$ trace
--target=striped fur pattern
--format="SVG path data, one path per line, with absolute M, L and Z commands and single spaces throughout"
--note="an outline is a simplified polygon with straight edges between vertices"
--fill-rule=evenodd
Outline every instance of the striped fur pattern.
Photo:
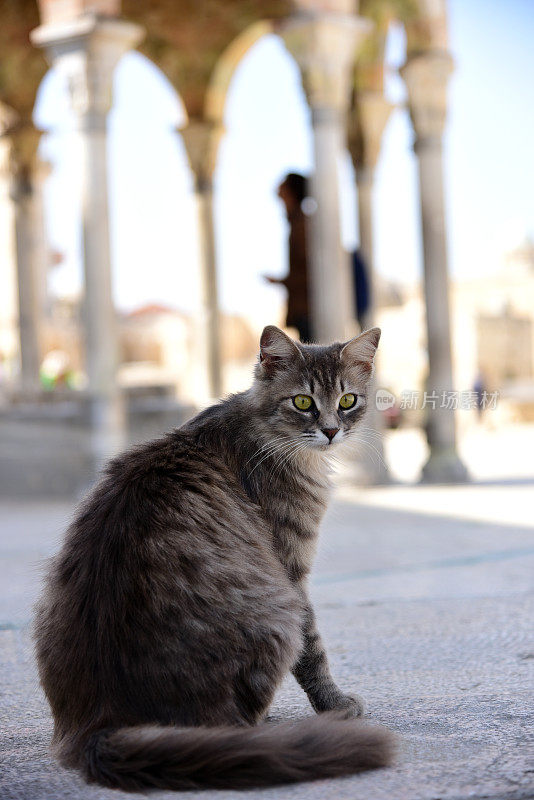
M 338 442 L 348 442 L 366 407 L 366 390 L 380 333 L 376 328 L 347 343 L 325 347 L 297 344 L 271 325 L 263 333 L 253 387 L 204 411 L 183 427 L 112 460 L 99 484 L 82 504 L 51 567 L 36 616 L 35 639 L 41 681 L 55 717 L 53 748 L 62 765 L 80 770 L 87 780 L 126 790 L 258 786 L 346 774 L 383 765 L 390 757 L 391 741 L 387 732 L 356 720 L 363 708 L 361 699 L 343 694 L 333 681 L 306 589 L 320 523 L 329 497 L 328 458 Z M 266 714 L 278 684 L 291 669 L 317 711 L 331 713 L 293 723 L 266 723 L 251 729 Z M 312 409 L 299 411 L 292 399 L 301 393 L 313 399 Z M 349 391 L 358 398 L 350 410 L 340 410 L 338 398 Z

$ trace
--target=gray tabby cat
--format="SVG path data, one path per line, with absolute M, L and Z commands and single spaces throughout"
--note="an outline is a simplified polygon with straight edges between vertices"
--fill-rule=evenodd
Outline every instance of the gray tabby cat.
M 55 717 L 54 750 L 62 765 L 80 770 L 88 781 L 120 789 L 224 787 L 242 788 L 341 775 L 386 765 L 392 752 L 390 734 L 352 718 L 363 714 L 363 701 L 340 691 L 332 678 L 305 586 L 329 492 L 328 457 L 339 442 L 347 442 L 365 411 L 367 388 L 380 331 L 375 328 L 346 343 L 326 347 L 296 343 L 271 325 L 263 331 L 253 387 L 208 409 L 181 428 L 115 459 L 79 511 L 52 566 L 37 613 L 35 633 L 40 678 Z M 331 712 L 293 722 L 267 723 L 251 728 L 265 716 L 277 687 L 291 669 L 317 712 Z

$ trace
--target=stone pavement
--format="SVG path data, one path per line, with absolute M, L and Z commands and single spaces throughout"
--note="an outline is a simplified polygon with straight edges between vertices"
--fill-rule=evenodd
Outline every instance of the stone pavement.
M 187 798 L 287 800 L 456 800 L 464 799 L 523 800 L 534 798 L 533 679 L 534 663 L 533 616 L 534 530 L 532 523 L 532 480 L 511 485 L 345 491 L 338 496 L 327 517 L 313 583 L 313 593 L 335 675 L 343 689 L 359 691 L 367 700 L 369 715 L 398 733 L 399 754 L 394 767 L 337 781 L 322 781 L 254 792 L 193 792 Z M 121 800 L 135 796 L 84 785 L 77 776 L 59 768 L 46 754 L 52 721 L 37 681 L 28 631 L 32 603 L 38 590 L 43 559 L 55 550 L 72 507 L 65 504 L 3 502 L 0 506 L 0 680 L 0 800 Z M 272 718 L 303 716 L 312 713 L 304 694 L 289 678 L 276 697 Z M 156 800 L 175 798 L 177 794 L 160 792 L 152 795 Z

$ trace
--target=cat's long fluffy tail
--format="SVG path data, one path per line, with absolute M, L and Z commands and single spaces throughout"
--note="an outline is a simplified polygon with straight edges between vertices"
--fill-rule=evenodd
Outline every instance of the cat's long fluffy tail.
M 105 786 L 131 791 L 152 788 L 179 790 L 206 788 L 226 788 L 241 789 L 340 776 L 385 766 L 392 758 L 393 738 L 385 729 L 355 720 L 344 720 L 332 713 L 293 722 L 268 723 L 253 727 L 181 728 L 150 726 L 133 727 L 94 734 L 84 750 L 84 769 L 87 779 Z

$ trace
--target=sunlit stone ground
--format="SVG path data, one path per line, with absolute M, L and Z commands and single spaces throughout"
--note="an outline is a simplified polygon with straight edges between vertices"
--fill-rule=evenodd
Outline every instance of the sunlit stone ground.
M 398 733 L 399 755 L 394 767 L 338 781 L 324 781 L 257 792 L 238 793 L 241 800 L 254 797 L 326 800 L 455 800 L 473 798 L 516 800 L 534 798 L 533 691 L 534 684 L 533 595 L 534 556 L 533 481 L 525 478 L 506 483 L 493 483 L 454 488 L 394 488 L 340 492 L 327 517 L 313 583 L 313 594 L 335 674 L 344 689 L 358 691 L 367 699 L 369 715 Z M 66 504 L 1 503 L 0 631 L 0 799 L 5 800 L 117 800 L 133 796 L 84 785 L 77 776 L 57 767 L 46 754 L 52 720 L 37 681 L 28 632 L 32 604 L 38 590 L 41 560 L 54 551 L 72 508 Z M 274 718 L 303 716 L 312 713 L 304 695 L 290 678 L 278 693 L 271 713 Z M 189 793 L 187 798 L 234 800 L 236 791 Z M 171 793 L 155 793 L 156 798 L 176 797 Z

